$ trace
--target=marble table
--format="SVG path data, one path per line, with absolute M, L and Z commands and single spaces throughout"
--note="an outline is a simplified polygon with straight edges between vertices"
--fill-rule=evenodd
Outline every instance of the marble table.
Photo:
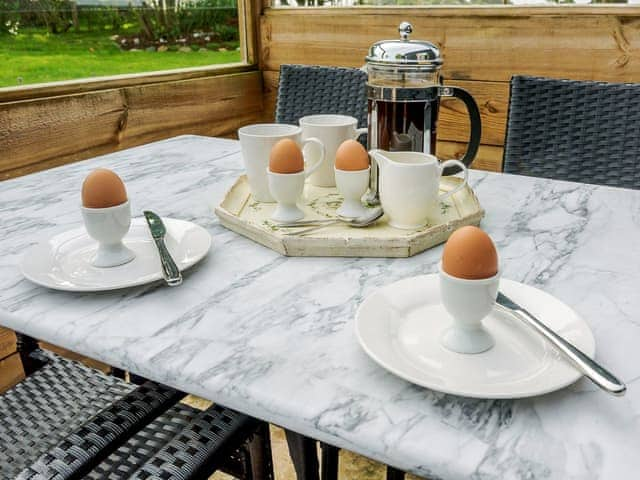
M 183 136 L 0 183 L 0 308 L 12 313 L 5 326 L 225 405 L 301 433 L 432 479 L 630 479 L 640 475 L 640 193 L 634 191 L 473 171 L 471 181 L 487 214 L 482 225 L 493 237 L 501 253 L 506 277 L 539 287 L 568 303 L 590 323 L 597 341 L 597 358 L 629 384 L 626 397 L 611 398 L 584 379 L 559 392 L 531 399 L 511 401 L 483 401 L 450 396 L 414 386 L 386 372 L 369 359 L 355 341 L 353 318 L 358 303 L 376 288 L 402 278 L 436 271 L 441 246 L 409 259 L 286 258 L 221 227 L 212 211 L 243 169 L 237 141 Z M 98 165 L 115 169 L 126 183 L 135 216 L 148 207 L 166 216 L 189 220 L 206 227 L 213 237 L 213 248 L 206 260 L 185 275 L 185 283 L 177 289 L 158 284 L 96 295 L 48 291 L 22 278 L 18 266 L 22 251 L 39 240 L 80 224 L 79 193 L 83 177 Z

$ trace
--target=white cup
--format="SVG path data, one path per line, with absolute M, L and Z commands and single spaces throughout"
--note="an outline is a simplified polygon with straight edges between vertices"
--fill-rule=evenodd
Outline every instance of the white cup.
M 135 254 L 123 244 L 122 240 L 130 228 L 131 218 L 131 210 L 129 200 L 119 205 L 106 208 L 92 208 L 82 207 L 82 214 L 86 230 L 90 237 L 98 242 L 98 248 L 92 260 L 92 264 L 97 267 L 113 267 L 127 263 L 134 259 Z
M 493 310 L 499 287 L 501 271 L 491 277 L 484 279 L 464 279 L 452 276 L 445 272 L 440 264 L 440 292 L 443 305 L 452 318 L 452 326 L 445 330 L 441 338 L 441 344 L 450 350 L 460 353 L 469 354 L 480 353 L 493 347 L 494 341 L 492 336 L 483 325 L 482 320 Z
M 351 139 L 356 139 L 361 135 L 367 132 L 367 127 L 357 128 L 357 119 L 346 115 L 328 114 L 312 115 L 300 118 L 299 123 L 302 128 L 302 139 L 313 137 L 317 138 L 324 144 L 326 151 L 326 155 L 319 169 L 312 174 L 309 179 L 310 183 L 316 186 L 327 187 L 332 187 L 336 185 L 334 172 L 335 156 L 338 147 L 345 141 Z
M 267 169 L 268 185 L 270 192 L 273 197 L 277 201 L 277 205 L 271 217 L 275 222 L 292 222 L 304 218 L 304 214 L 296 204 L 302 195 L 306 178 L 316 170 L 320 166 L 322 159 L 316 158 L 315 163 L 309 167 L 305 166 L 305 170 L 298 173 L 274 173 Z
M 256 124 L 243 127 L 238 130 L 244 164 L 251 192 L 255 200 L 262 202 L 275 202 L 269 191 L 267 179 L 267 171 L 271 149 L 279 141 L 286 138 L 290 139 L 303 147 L 305 158 L 309 156 L 309 149 L 305 148 L 309 141 L 302 141 L 302 130 L 299 126 L 284 124 Z M 312 150 L 314 158 L 319 158 L 321 162 L 325 158 L 324 148 L 321 142 L 314 142 L 318 146 Z
M 337 209 L 337 214 L 342 217 L 349 218 L 354 218 L 362 216 L 367 213 L 367 209 L 363 205 L 361 199 L 368 189 L 370 176 L 370 166 L 366 169 L 353 171 L 346 171 L 335 168 L 335 177 L 338 192 L 343 196 L 343 204 Z

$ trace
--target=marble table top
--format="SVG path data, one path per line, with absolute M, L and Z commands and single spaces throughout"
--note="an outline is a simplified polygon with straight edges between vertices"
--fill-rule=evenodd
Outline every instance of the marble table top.
M 539 287 L 571 305 L 591 325 L 597 341 L 597 358 L 629 384 L 626 397 L 611 398 L 584 379 L 559 392 L 525 400 L 474 400 L 447 395 L 414 386 L 379 368 L 357 345 L 353 324 L 355 310 L 363 298 L 380 286 L 410 276 L 436 271 L 441 246 L 407 259 L 287 258 L 223 228 L 212 211 L 243 169 L 237 141 L 183 136 L 0 183 L 0 308 L 13 313 L 3 321 L 6 326 L 188 392 L 431 479 L 635 479 L 640 469 L 640 191 L 634 191 L 473 171 L 472 184 L 487 214 L 482 224 L 497 243 L 504 266 L 504 276 Z M 18 266 L 23 250 L 40 240 L 80 224 L 80 185 L 87 172 L 98 166 L 113 168 L 125 179 L 135 216 L 148 207 L 165 216 L 194 221 L 213 235 L 213 249 L 204 261 L 186 274 L 183 286 L 171 289 L 159 283 L 110 293 L 76 294 L 46 290 L 23 279 Z

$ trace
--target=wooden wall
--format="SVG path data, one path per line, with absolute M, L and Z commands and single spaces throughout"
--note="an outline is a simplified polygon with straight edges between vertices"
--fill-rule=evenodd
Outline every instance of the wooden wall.
M 14 385 L 24 378 L 24 373 L 19 356 L 16 352 L 16 337 L 13 331 L 0 326 L 0 394 Z
M 101 88 L 70 94 L 59 93 L 56 87 L 51 87 L 51 95 L 32 99 L 20 97 L 19 92 L 0 94 L 0 180 L 141 144 L 186 133 L 219 136 L 230 136 L 242 125 L 258 121 L 263 116 L 262 77 L 258 70 L 230 74 L 139 84 L 133 79 L 116 89 L 107 83 Z
M 503 143 L 509 95 L 509 79 L 514 74 L 540 75 L 562 78 L 633 82 L 640 82 L 640 8 L 629 6 L 486 7 L 361 7 L 345 9 L 265 9 L 260 21 L 260 58 L 264 76 L 266 113 L 272 115 L 276 96 L 279 65 L 286 63 L 296 63 L 360 67 L 371 43 L 382 39 L 397 38 L 397 26 L 402 20 L 410 21 L 414 26 L 412 38 L 430 40 L 441 48 L 444 60 L 443 74 L 448 83 L 468 89 L 476 99 L 480 107 L 483 124 L 482 146 L 475 163 L 476 168 L 501 169 Z M 440 117 L 438 155 L 442 158 L 462 155 L 468 135 L 468 122 L 463 105 L 451 99 L 443 104 Z
M 506 6 L 462 7 L 379 7 L 292 9 L 262 9 L 255 43 L 251 34 L 250 57 L 258 56 L 262 73 L 248 66 L 236 68 L 235 73 L 215 76 L 210 72 L 175 73 L 157 82 L 134 78 L 115 86 L 107 79 L 96 83 L 78 82 L 60 87 L 45 86 L 36 90 L 35 99 L 28 88 L 14 92 L 0 91 L 0 180 L 73 161 L 184 133 L 231 136 L 240 125 L 272 118 L 278 79 L 278 68 L 284 62 L 358 67 L 363 64 L 368 47 L 377 40 L 397 37 L 397 24 L 408 19 L 414 24 L 414 38 L 429 39 L 441 47 L 445 62 L 443 73 L 448 83 L 467 88 L 479 102 L 483 123 L 482 146 L 475 164 L 479 168 L 500 169 L 509 91 L 508 80 L 513 73 L 614 81 L 640 81 L 640 6 L 595 6 L 513 7 Z M 464 107 L 455 100 L 444 101 L 440 122 L 438 154 L 443 158 L 461 155 L 465 148 L 468 128 Z M 257 5 L 250 8 L 252 17 L 260 10 Z M 248 5 L 257 4 L 259 0 L 250 0 Z

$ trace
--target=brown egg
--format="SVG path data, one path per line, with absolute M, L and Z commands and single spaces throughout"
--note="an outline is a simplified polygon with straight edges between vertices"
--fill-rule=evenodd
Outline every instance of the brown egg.
M 474 226 L 465 226 L 455 231 L 449 238 L 444 248 L 442 259 L 442 269 L 451 276 L 464 279 L 484 279 L 496 275 L 498 271 L 498 257 L 496 249 L 492 240 L 483 230 Z
M 275 144 L 272 148 L 269 159 L 269 168 L 271 172 L 284 174 L 293 173 L 298 173 L 304 170 L 304 161 L 302 152 L 299 146 L 291 139 L 282 139 Z
M 106 208 L 119 205 L 127 201 L 127 194 L 124 184 L 118 175 L 112 171 L 107 169 L 96 169 L 87 176 L 84 181 L 82 187 L 82 203 L 85 208 Z
M 345 140 L 339 147 L 336 152 L 335 159 L 335 166 L 337 170 L 353 171 L 364 170 L 369 167 L 369 158 L 366 149 L 358 142 L 354 140 Z

